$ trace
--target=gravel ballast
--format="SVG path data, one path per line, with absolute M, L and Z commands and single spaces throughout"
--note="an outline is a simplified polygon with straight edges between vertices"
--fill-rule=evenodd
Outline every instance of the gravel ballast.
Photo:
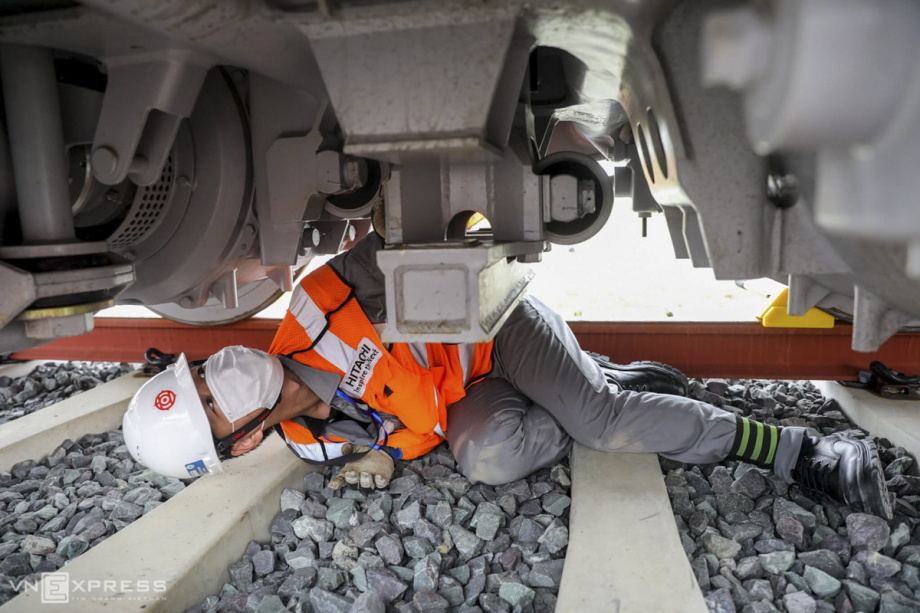
M 680 538 L 711 613 L 765 613 L 776 610 L 791 613 L 872 612 L 901 613 L 920 612 L 920 477 L 905 474 L 915 461 L 904 448 L 894 446 L 885 439 L 876 439 L 891 493 L 896 494 L 895 517 L 891 522 L 824 500 L 814 500 L 769 472 L 732 460 L 710 465 L 692 466 L 662 459 L 661 463 Z M 691 396 L 740 415 L 774 425 L 807 427 L 811 436 L 858 429 L 845 417 L 835 400 L 825 400 L 811 383 L 786 381 L 741 381 L 714 379 L 691 381 Z
M 379 613 L 397 611 L 405 613 L 464 612 L 504 613 L 519 612 L 548 613 L 554 611 L 568 540 L 568 514 L 571 482 L 567 461 L 510 484 L 495 487 L 471 483 L 461 475 L 446 443 L 424 456 L 410 461 L 399 461 L 388 490 L 329 489 L 327 484 L 338 468 L 307 474 L 303 491 L 287 489 L 281 494 L 281 510 L 271 525 L 272 543 L 251 543 L 244 556 L 229 567 L 231 582 L 192 610 L 196 613 L 257 611 L 261 613 L 292 611 L 320 613 Z
M 48 362 L 38 366 L 27 375 L 13 378 L 0 374 L 0 425 L 84 392 L 134 370 L 132 366 L 128 364 L 81 362 Z

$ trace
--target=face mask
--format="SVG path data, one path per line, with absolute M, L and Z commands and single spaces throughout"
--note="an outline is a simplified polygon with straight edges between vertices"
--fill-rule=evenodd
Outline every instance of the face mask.
M 283 368 L 278 358 L 261 351 L 240 346 L 233 346 L 224 349 L 210 357 L 205 364 L 205 379 L 210 390 L 220 409 L 229 421 L 234 431 L 236 421 L 259 409 L 273 408 L 280 394 L 283 381 Z

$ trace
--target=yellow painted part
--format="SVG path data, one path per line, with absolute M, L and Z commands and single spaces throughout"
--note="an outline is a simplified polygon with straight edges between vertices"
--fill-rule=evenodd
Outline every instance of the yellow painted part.
M 781 292 L 758 318 L 764 327 L 789 328 L 833 328 L 835 320 L 833 316 L 816 308 L 812 308 L 803 316 L 792 316 L 787 313 L 788 301 L 788 287 Z
M 470 218 L 467 223 L 467 229 L 471 228 L 485 218 L 483 214 L 476 212 Z

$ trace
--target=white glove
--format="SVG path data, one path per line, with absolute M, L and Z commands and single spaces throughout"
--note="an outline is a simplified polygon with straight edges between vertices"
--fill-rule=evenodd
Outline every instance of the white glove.
M 329 482 L 329 488 L 335 490 L 341 488 L 345 483 L 352 484 L 359 484 L 361 488 L 371 489 L 378 488 L 382 489 L 387 487 L 394 471 L 395 463 L 391 456 L 385 451 L 371 448 L 367 446 L 345 443 L 342 448 L 343 455 L 368 452 L 365 456 L 358 460 L 345 464 L 337 475 Z

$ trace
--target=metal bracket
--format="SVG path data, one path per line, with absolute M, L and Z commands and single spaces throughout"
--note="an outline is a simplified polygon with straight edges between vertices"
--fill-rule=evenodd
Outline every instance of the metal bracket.
M 544 241 L 505 243 L 499 244 L 475 241 L 470 243 L 444 243 L 388 249 L 377 252 L 377 263 L 385 278 L 387 311 L 389 319 L 381 337 L 384 342 L 432 342 L 471 343 L 486 342 L 491 340 L 522 297 L 534 273 L 525 265 L 518 262 L 513 256 L 543 253 Z
M 213 59 L 192 51 L 178 50 L 168 50 L 156 53 L 114 57 L 105 59 L 108 70 L 108 81 L 102 108 L 93 143 L 92 164 L 94 176 L 103 184 L 116 185 L 128 177 L 136 184 L 144 186 L 154 183 L 158 178 L 171 148 L 181 121 L 190 116 L 208 71 L 215 63 Z

